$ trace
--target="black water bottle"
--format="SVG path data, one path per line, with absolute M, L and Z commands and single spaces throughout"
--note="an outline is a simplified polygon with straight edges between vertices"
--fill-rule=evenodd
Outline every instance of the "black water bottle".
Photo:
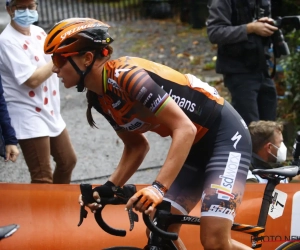
M 300 131 L 298 131 L 296 137 L 293 147 L 292 153 L 293 157 L 293 165 L 295 165 L 299 166 L 300 162 Z

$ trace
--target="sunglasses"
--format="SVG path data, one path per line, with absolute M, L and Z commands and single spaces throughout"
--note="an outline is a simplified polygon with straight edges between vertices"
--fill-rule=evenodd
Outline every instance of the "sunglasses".
M 68 53 L 58 54 L 54 53 L 52 56 L 52 60 L 54 65 L 58 68 L 60 68 L 64 66 L 68 60 L 68 56 L 69 57 L 76 55 L 78 55 L 81 53 L 77 52 L 70 52 L 72 53 Z

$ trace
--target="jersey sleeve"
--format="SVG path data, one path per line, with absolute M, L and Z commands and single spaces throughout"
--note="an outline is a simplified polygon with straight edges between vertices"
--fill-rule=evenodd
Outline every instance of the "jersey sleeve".
M 163 108 L 170 99 L 169 94 L 153 80 L 146 70 L 135 66 L 131 69 L 127 71 L 122 72 L 118 79 L 118 83 L 122 89 L 126 91 L 132 99 L 139 101 L 141 103 L 152 112 L 156 114 Z

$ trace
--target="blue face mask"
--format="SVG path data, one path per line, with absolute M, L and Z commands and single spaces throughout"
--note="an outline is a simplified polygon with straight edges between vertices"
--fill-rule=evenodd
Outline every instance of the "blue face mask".
M 27 9 L 22 11 L 19 10 L 15 10 L 15 15 L 13 19 L 18 25 L 24 27 L 28 27 L 35 22 L 38 21 L 38 14 L 36 10 L 31 10 Z

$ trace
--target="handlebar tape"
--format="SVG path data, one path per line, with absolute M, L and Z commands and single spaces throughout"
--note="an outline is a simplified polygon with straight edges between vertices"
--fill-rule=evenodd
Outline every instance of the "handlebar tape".
M 150 216 L 143 213 L 143 219 L 145 224 L 151 232 L 158 234 L 160 237 L 171 240 L 176 240 L 178 239 L 178 235 L 177 233 L 167 232 L 157 227 L 150 218 Z

